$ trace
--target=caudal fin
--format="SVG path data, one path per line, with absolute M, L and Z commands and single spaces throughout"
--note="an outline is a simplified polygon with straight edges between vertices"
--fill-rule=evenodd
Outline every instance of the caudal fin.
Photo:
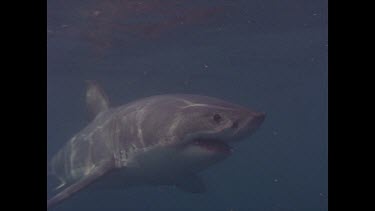
M 88 186 L 104 175 L 110 172 L 114 167 L 114 163 L 112 161 L 108 162 L 103 162 L 103 164 L 95 167 L 90 174 L 85 176 L 85 177 L 70 185 L 61 191 L 51 198 L 47 200 L 47 209 L 49 209 L 55 206 L 65 200 L 69 198 L 84 188 Z

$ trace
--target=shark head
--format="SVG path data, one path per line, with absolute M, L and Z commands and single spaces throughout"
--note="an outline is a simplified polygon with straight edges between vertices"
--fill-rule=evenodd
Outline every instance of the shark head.
M 211 97 L 192 95 L 173 95 L 162 100 L 158 103 L 153 104 L 153 111 L 157 110 L 153 117 L 150 117 L 150 126 L 148 128 L 152 127 L 154 131 L 165 134 L 167 138 L 164 146 L 175 151 L 177 156 L 173 157 L 173 160 L 180 161 L 178 165 L 193 171 L 200 171 L 213 164 L 226 158 L 232 154 L 232 143 L 244 140 L 255 132 L 261 125 L 265 118 L 265 113 L 255 111 L 251 109 L 222 100 Z M 158 119 L 163 121 L 156 123 L 151 121 L 152 120 Z

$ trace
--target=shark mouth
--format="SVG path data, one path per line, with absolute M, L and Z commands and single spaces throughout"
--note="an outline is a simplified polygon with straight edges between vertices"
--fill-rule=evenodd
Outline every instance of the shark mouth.
M 194 139 L 192 143 L 208 151 L 221 153 L 230 154 L 232 153 L 233 149 L 229 145 L 224 142 L 217 139 Z

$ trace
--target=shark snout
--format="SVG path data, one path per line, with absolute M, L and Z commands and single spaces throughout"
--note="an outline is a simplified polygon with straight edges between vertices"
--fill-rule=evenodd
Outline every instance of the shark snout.
M 241 126 L 237 129 L 244 133 L 244 135 L 250 133 L 251 134 L 253 133 L 261 126 L 265 119 L 266 115 L 266 113 L 262 112 L 250 112 L 245 119 L 241 120 L 244 121 L 240 124 Z M 235 122 L 234 125 L 235 126 L 236 126 Z
M 253 120 L 258 127 L 264 122 L 266 115 L 266 113 L 264 112 L 258 112 L 253 115 L 254 120 Z
M 266 113 L 264 112 L 254 112 L 251 116 L 249 122 L 248 121 L 248 126 L 253 130 L 255 130 L 259 128 L 261 126 L 265 119 L 266 115 Z

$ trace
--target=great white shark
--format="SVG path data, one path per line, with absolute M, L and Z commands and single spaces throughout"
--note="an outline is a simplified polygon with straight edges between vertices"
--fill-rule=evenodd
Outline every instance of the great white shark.
M 119 107 L 111 107 L 107 96 L 101 87 L 94 81 L 87 81 L 86 103 L 91 115 L 91 121 L 86 127 L 71 138 L 62 149 L 55 154 L 47 165 L 49 175 L 53 175 L 60 181 L 60 185 L 56 188 L 59 192 L 47 201 L 47 208 L 50 208 L 83 189 L 90 187 L 125 188 L 130 186 L 151 185 L 173 185 L 184 191 L 195 193 L 205 192 L 205 186 L 197 173 L 227 158 L 232 152 L 231 143 L 242 140 L 255 132 L 265 119 L 265 113 L 257 111 L 219 99 L 205 96 L 184 94 L 170 94 L 153 96 L 134 101 Z

